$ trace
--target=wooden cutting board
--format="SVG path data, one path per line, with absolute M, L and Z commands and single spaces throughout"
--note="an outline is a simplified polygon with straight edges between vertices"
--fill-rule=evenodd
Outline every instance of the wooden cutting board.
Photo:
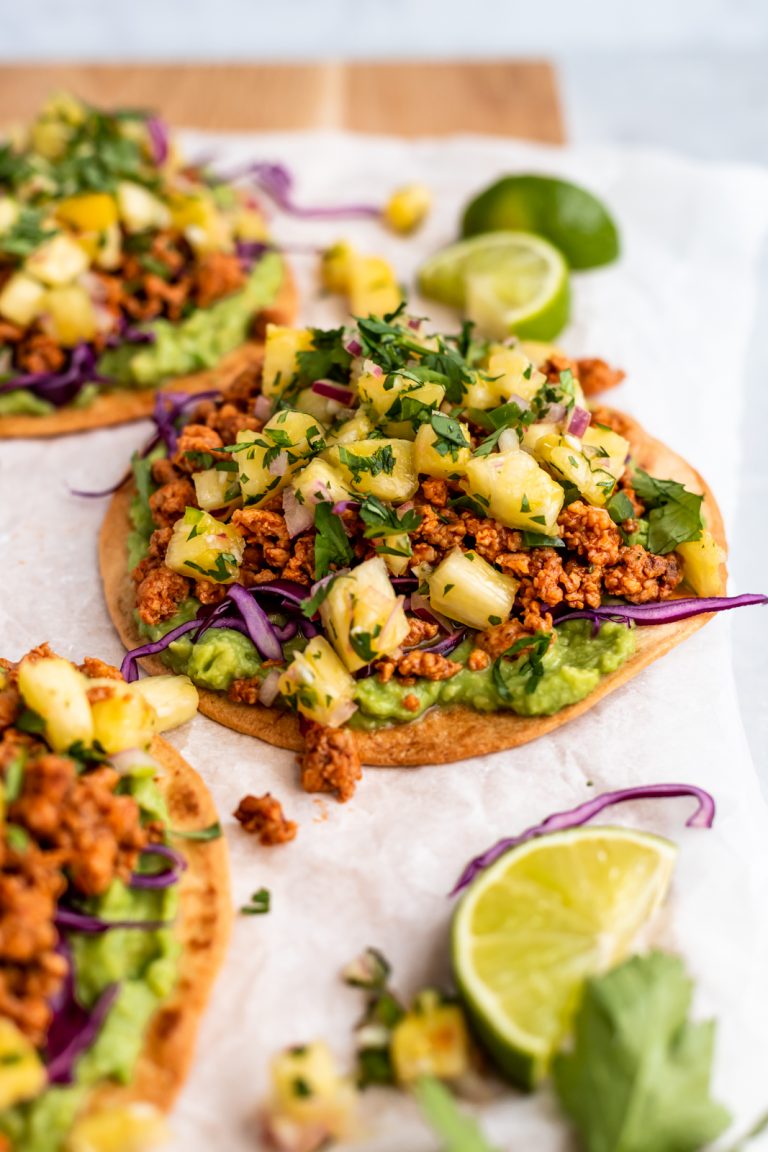
M 549 63 L 532 61 L 412 62 L 405 63 L 219 64 L 97 66 L 86 64 L 0 66 L 0 122 L 29 121 L 50 91 L 65 89 L 97 104 L 157 108 L 173 125 L 215 130 L 286 130 L 308 128 L 338 128 L 412 136 L 472 132 L 515 136 L 549 143 L 562 143 L 564 136 L 554 71 Z

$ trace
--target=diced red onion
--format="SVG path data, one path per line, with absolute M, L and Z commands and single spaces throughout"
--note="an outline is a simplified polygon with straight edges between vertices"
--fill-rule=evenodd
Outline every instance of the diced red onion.
M 259 394 L 254 400 L 253 409 L 253 413 L 256 418 L 265 422 L 271 417 L 273 408 L 273 403 L 271 399 L 263 394 Z
M 606 621 L 629 624 L 633 622 L 639 626 L 660 625 L 672 623 L 698 615 L 768 603 L 768 596 L 760 594 L 743 594 L 735 597 L 697 597 L 674 599 L 636 605 L 630 604 L 606 604 L 594 609 L 590 608 L 565 612 L 556 616 L 556 624 L 560 624 L 575 619 L 591 619 L 597 628 Z
M 523 411 L 529 410 L 531 403 L 518 394 L 514 393 L 509 396 L 509 402 L 514 403 Z
M 586 409 L 576 406 L 573 411 L 567 430 L 570 434 L 579 438 L 583 436 L 590 424 L 591 420 L 591 415 Z
M 314 381 L 311 386 L 312 392 L 343 405 L 348 406 L 352 404 L 355 398 L 353 391 L 349 388 L 327 379 L 320 379 Z
M 415 318 L 408 318 L 408 327 L 412 330 L 416 332 L 420 330 L 422 322 L 421 319 Z
M 714 820 L 716 808 L 714 798 L 706 791 L 694 785 L 682 784 L 656 784 L 631 788 L 605 793 L 569 810 L 551 815 L 539 824 L 532 826 L 516 837 L 502 839 L 467 865 L 449 896 L 455 896 L 469 885 L 479 873 L 487 868 L 508 851 L 533 838 L 582 826 L 609 807 L 630 801 L 658 798 L 694 797 L 698 802 L 696 810 L 686 822 L 687 827 L 710 828 Z
M 158 166 L 162 166 L 167 161 L 169 153 L 169 143 L 168 130 L 163 120 L 155 116 L 147 117 L 146 125 L 151 144 L 153 160 Z
M 359 509 L 361 503 L 352 499 L 337 501 L 333 506 L 332 511 L 337 516 L 346 511 Z
M 260 687 L 258 695 L 259 702 L 266 707 L 270 706 L 274 703 L 279 691 L 278 685 L 280 677 L 279 669 L 271 668 Z
M 73 1083 L 75 1066 L 79 1057 L 93 1046 L 119 993 L 119 984 L 112 984 L 104 989 L 92 1009 L 88 1010 L 82 1007 L 76 999 L 74 978 L 71 962 L 60 1002 L 53 1014 L 46 1038 L 46 1070 L 49 1083 L 57 1085 L 67 1085 Z
M 549 406 L 542 414 L 537 423 L 560 423 L 565 419 L 567 412 L 566 404 L 561 403 L 556 403 Z
M 130 887 L 137 889 L 163 889 L 174 885 L 180 880 L 182 873 L 187 869 L 187 862 L 181 853 L 171 847 L 161 844 L 154 843 L 147 846 L 142 852 L 143 856 L 153 855 L 162 857 L 170 861 L 171 866 L 160 873 L 149 873 L 133 872 L 130 882 Z
M 285 450 L 281 450 L 275 458 L 270 463 L 267 470 L 273 476 L 282 478 L 288 469 L 288 455 Z
M 380 379 L 384 374 L 383 369 L 377 364 L 371 360 L 367 359 L 363 363 L 363 372 L 373 376 Z
M 501 452 L 517 451 L 520 447 L 520 442 L 516 431 L 511 428 L 507 428 L 502 431 L 498 441 L 499 448 Z
M 346 351 L 352 356 L 355 357 L 362 355 L 363 348 L 360 342 L 355 338 L 351 338 L 344 346 Z
M 401 592 L 407 591 L 411 591 L 417 588 L 419 582 L 416 576 L 410 575 L 404 575 L 402 576 L 390 576 L 390 581 L 395 589 Z
M 299 502 L 292 488 L 288 487 L 283 490 L 282 500 L 283 512 L 289 535 L 292 539 L 312 527 L 314 522 L 313 505 Z

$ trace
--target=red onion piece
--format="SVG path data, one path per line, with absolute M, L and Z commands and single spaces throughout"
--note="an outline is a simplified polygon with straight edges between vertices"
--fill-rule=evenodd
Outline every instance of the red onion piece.
M 271 399 L 263 394 L 259 394 L 254 400 L 253 409 L 253 413 L 256 418 L 265 422 L 270 418 L 272 414 L 273 404 Z
M 290 215 L 310 219 L 337 219 L 347 217 L 358 217 L 379 218 L 382 210 L 377 206 L 358 204 L 339 206 L 310 207 L 297 205 L 293 199 L 294 177 L 285 165 L 266 162 L 255 162 L 222 178 L 229 183 L 244 177 L 251 177 L 261 190 L 274 201 L 277 206 Z
M 567 430 L 571 435 L 580 438 L 584 435 L 591 422 L 591 415 L 586 409 L 576 406 L 573 411 Z
M 306 503 L 300 503 L 293 490 L 289 487 L 284 489 L 282 499 L 283 512 L 289 535 L 292 539 L 312 527 L 314 522 L 313 505 Z
M 360 506 L 360 502 L 351 499 L 336 502 L 332 508 L 332 512 L 337 516 L 346 511 L 351 510 L 357 510 Z
M 156 165 L 161 166 L 168 160 L 169 151 L 169 138 L 167 126 L 159 117 L 151 116 L 145 121 L 152 148 L 153 159 Z
M 143 850 L 142 855 L 146 856 L 151 855 L 162 857 L 170 861 L 171 866 L 158 873 L 146 873 L 136 872 L 132 874 L 129 886 L 136 889 L 161 889 L 173 886 L 180 880 L 182 874 L 187 868 L 187 862 L 181 853 L 171 847 L 161 844 L 154 843 L 149 845 Z
M 657 798 L 694 797 L 698 802 L 696 810 L 686 822 L 687 827 L 710 828 L 714 821 L 716 809 L 714 798 L 708 792 L 694 785 L 680 784 L 658 784 L 636 787 L 605 793 L 570 810 L 554 814 L 515 837 L 502 839 L 481 855 L 476 857 L 467 865 L 450 894 L 451 898 L 466 888 L 478 874 L 487 868 L 508 851 L 532 839 L 555 832 L 576 828 L 589 822 L 606 808 L 630 801 Z
M 733 597 L 690 597 L 636 605 L 630 604 L 619 604 L 603 605 L 594 609 L 568 611 L 556 616 L 557 625 L 575 619 L 588 619 L 594 622 L 596 629 L 604 622 L 609 621 L 629 624 L 633 622 L 639 626 L 660 625 L 672 623 L 698 615 L 726 611 L 731 609 L 768 603 L 768 596 L 760 594 L 744 594 Z
M 567 413 L 566 404 L 559 403 L 557 404 L 551 404 L 542 414 L 540 418 L 536 423 L 559 423 L 563 421 Z
M 288 468 L 288 455 L 285 450 L 281 450 L 275 458 L 270 463 L 267 468 L 268 472 L 273 476 L 282 478 L 285 474 Z
M 356 338 L 351 338 L 344 346 L 347 352 L 354 357 L 360 356 L 363 350 L 362 346 Z
M 279 690 L 278 685 L 280 677 L 280 673 L 276 668 L 270 669 L 259 690 L 258 698 L 260 703 L 267 707 L 272 705 L 278 694 Z
M 353 391 L 349 388 L 327 379 L 320 379 L 314 381 L 311 386 L 311 390 L 316 394 L 346 406 L 351 405 L 355 398 Z

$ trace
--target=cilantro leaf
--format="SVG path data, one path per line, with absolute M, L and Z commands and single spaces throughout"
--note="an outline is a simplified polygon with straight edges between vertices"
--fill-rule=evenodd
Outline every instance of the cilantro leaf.
M 381 474 L 392 475 L 396 464 L 394 453 L 390 444 L 385 444 L 366 457 L 353 452 L 344 445 L 338 446 L 339 462 L 349 469 L 354 483 L 359 483 L 362 472 L 370 473 L 373 478 Z
M 355 557 L 340 518 L 333 511 L 333 506 L 327 502 L 319 502 L 315 509 L 315 525 L 316 529 L 315 548 L 315 580 L 320 579 L 328 574 L 333 566 L 340 567 L 348 566 Z
M 22 260 L 28 256 L 45 242 L 57 234 L 56 228 L 46 224 L 44 213 L 38 209 L 23 207 L 13 225 L 0 235 L 0 251 L 6 256 L 10 256 Z
M 650 511 L 647 515 L 648 525 L 648 540 L 647 547 L 650 552 L 661 555 L 671 552 L 681 543 L 700 539 L 704 527 L 701 512 L 703 496 L 690 492 L 681 484 L 673 480 L 662 480 L 652 477 L 640 469 L 636 469 L 633 475 L 633 485 L 638 496 Z
M 438 411 L 432 411 L 430 418 L 430 423 L 436 437 L 432 446 L 440 456 L 450 456 L 454 462 L 458 460 L 459 449 L 469 447 L 470 443 L 459 421 Z
M 605 506 L 611 518 L 615 523 L 620 524 L 626 520 L 635 518 L 635 513 L 634 508 L 627 494 L 622 490 L 616 490 L 606 502 Z
M 646 956 L 636 956 L 604 976 L 588 980 L 576 1022 L 573 1050 L 555 1058 L 553 1070 L 555 1087 L 561 1103 L 578 1130 L 585 1152 L 697 1152 L 720 1134 L 729 1124 L 728 1112 L 711 1099 L 709 1089 L 714 1039 L 714 1022 L 694 1024 L 687 1020 L 693 987 L 679 958 L 653 951 Z
M 491 1144 L 487 1141 L 476 1120 L 462 1112 L 448 1088 L 436 1078 L 431 1076 L 422 1076 L 414 1083 L 413 1092 L 425 1118 L 440 1139 L 440 1152 L 496 1152 Z
M 367 495 L 361 505 L 359 511 L 360 517 L 366 526 L 364 533 L 365 538 L 372 539 L 384 536 L 396 535 L 413 532 L 419 527 L 423 518 L 421 514 L 414 509 L 406 510 L 400 517 L 395 508 L 387 505 L 375 496 Z
M 348 382 L 350 368 L 353 358 L 344 346 L 344 328 L 330 330 L 312 329 L 312 349 L 298 352 L 297 359 L 300 374 L 303 379 L 311 381 L 322 379 L 330 379 L 343 384 Z
M 240 912 L 245 915 L 260 915 L 269 913 L 271 906 L 271 894 L 269 890 L 265 888 L 261 888 L 257 892 L 253 893 L 248 904 L 241 907 Z

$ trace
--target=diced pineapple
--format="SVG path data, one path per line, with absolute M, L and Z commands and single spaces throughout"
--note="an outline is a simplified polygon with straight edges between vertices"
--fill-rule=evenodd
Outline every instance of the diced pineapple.
M 488 359 L 487 374 L 493 379 L 491 386 L 501 402 L 507 402 L 514 395 L 530 402 L 547 378 L 535 367 L 519 346 L 508 347 L 503 345 L 498 345 L 493 347 Z
M 519 346 L 522 352 L 528 357 L 535 367 L 539 368 L 548 360 L 554 357 L 564 357 L 564 352 L 557 345 L 539 341 L 525 340 L 520 342 Z
M 463 401 L 465 407 L 487 410 L 497 407 L 499 403 L 499 398 L 492 381 L 486 378 L 486 374 L 474 373 L 474 379 L 466 386 Z
M 464 1015 L 458 1005 L 441 1003 L 437 993 L 422 993 L 416 1006 L 396 1024 L 392 1034 L 390 1051 L 395 1075 L 399 1083 L 408 1085 L 422 1076 L 432 1076 L 443 1079 L 458 1079 L 470 1069 L 470 1049 L 468 1031 Z
M 528 426 L 523 429 L 523 436 L 521 444 L 522 449 L 535 456 L 536 452 L 536 446 L 540 440 L 547 436 L 556 435 L 560 434 L 560 425 L 549 422 L 538 422 Z
M 143 695 L 133 690 L 133 685 L 123 684 L 113 680 L 110 687 L 103 686 L 90 689 L 94 697 L 91 707 L 94 729 L 94 740 L 110 755 L 132 748 L 144 749 L 148 747 L 157 728 L 157 717 L 154 709 Z
M 167 1143 L 171 1137 L 165 1116 L 152 1105 L 141 1103 L 132 1103 L 123 1106 L 103 1107 L 96 1111 L 88 1112 L 75 1122 L 66 1144 L 67 1152 L 148 1152 Z
M 334 579 L 326 598 L 320 607 L 320 615 L 326 632 L 339 655 L 349 670 L 353 672 L 398 648 L 410 629 L 403 606 L 403 598 L 397 596 L 388 576 L 386 565 L 381 557 L 374 557 Z
M 45 296 L 42 307 L 53 336 L 63 346 L 72 347 L 81 342 L 92 340 L 97 331 L 96 315 L 93 304 L 86 290 L 77 284 L 70 284 L 65 286 L 49 289 Z
M 310 386 L 300 391 L 293 402 L 293 406 L 296 410 L 309 415 L 324 424 L 331 424 L 337 415 L 346 408 L 346 405 L 317 393 Z
M 583 498 L 592 505 L 602 507 L 614 491 L 617 479 L 601 465 L 606 458 L 596 455 L 589 461 L 580 450 L 579 441 L 573 437 L 554 434 L 541 438 L 535 445 L 535 454 L 558 479 L 576 487 Z
M 232 525 L 221 522 L 207 512 L 188 507 L 183 517 L 175 523 L 166 555 L 165 562 L 170 569 L 192 579 L 202 578 L 219 583 L 231 583 L 237 580 L 245 546 L 244 539 Z
M 389 571 L 395 576 L 403 575 L 408 569 L 412 553 L 409 535 L 405 533 L 396 533 L 382 537 L 376 551 L 382 556 Z
M 269 236 L 265 219 L 260 210 L 248 206 L 237 213 L 234 220 L 234 232 L 239 239 L 249 242 L 258 242 L 267 241 Z
M 367 439 L 374 428 L 374 424 L 369 417 L 362 409 L 358 409 L 351 417 L 339 425 L 328 437 L 328 444 L 348 444 L 355 441 Z
M 317 722 L 332 727 L 337 727 L 344 723 L 355 709 L 354 699 L 356 682 L 327 641 L 321 635 L 311 639 L 304 651 L 295 653 L 291 662 L 282 674 L 278 683 L 279 690 L 286 699 L 293 702 L 300 713 Z
M 195 488 L 197 503 L 204 511 L 212 511 L 226 507 L 240 498 L 240 487 L 236 477 L 232 472 L 210 468 L 193 474 L 192 478 Z
M 313 1152 L 329 1143 L 354 1136 L 357 1126 L 358 1094 L 351 1080 L 340 1075 L 333 1055 L 324 1043 L 317 1042 L 310 1045 L 289 1049 L 274 1060 L 272 1067 L 273 1093 L 265 1119 L 267 1131 L 274 1146 L 287 1152 Z
M 197 689 L 189 677 L 182 675 L 159 675 L 136 681 L 130 685 L 132 691 L 145 699 L 155 712 L 155 731 L 162 732 L 180 726 L 193 718 L 197 711 L 199 698 Z
M 60 233 L 46 241 L 28 257 L 25 263 L 26 271 L 36 279 L 49 286 L 56 286 L 69 284 L 88 269 L 88 258 L 82 247 L 73 237 Z
M 122 263 L 122 236 L 119 224 L 115 224 L 96 235 L 95 252 L 93 260 L 97 267 L 107 270 L 114 270 Z
M 403 293 L 390 264 L 384 258 L 373 256 L 359 256 L 351 262 L 349 273 L 349 307 L 352 315 L 366 317 L 372 315 L 380 316 L 394 312 L 398 309 L 403 299 Z
M 353 491 L 373 496 L 397 503 L 407 500 L 414 495 L 418 487 L 418 478 L 415 467 L 413 444 L 407 440 L 387 438 L 359 440 L 335 445 L 323 452 L 323 457 L 336 468 Z
M 618 481 L 623 474 L 630 451 L 629 441 L 604 425 L 590 424 L 582 437 L 582 452 L 593 468 L 597 467 L 609 473 Z
M 307 414 L 289 410 L 277 412 L 259 433 L 241 432 L 238 443 L 250 446 L 239 449 L 233 454 L 237 460 L 242 494 L 249 504 L 260 503 L 284 487 L 303 463 L 305 459 L 324 445 L 324 428 L 316 419 Z
M 297 357 L 298 353 L 311 350 L 313 343 L 312 332 L 308 329 L 301 329 L 267 324 L 262 382 L 262 393 L 267 396 L 277 396 L 291 382 L 299 367 Z
M 315 504 L 322 500 L 333 504 L 349 498 L 350 493 L 343 483 L 340 473 L 324 460 L 315 457 L 293 479 L 292 486 L 299 502 L 307 504 Z
M 88 193 L 65 198 L 57 203 L 55 212 L 58 219 L 82 232 L 101 232 L 118 223 L 117 205 L 113 196 L 108 193 Z
M 141 185 L 126 181 L 118 183 L 117 194 L 117 202 L 120 219 L 128 232 L 139 232 L 155 228 L 167 228 L 171 222 L 171 213 L 168 207 L 155 195 Z
M 346 295 L 350 289 L 350 273 L 352 264 L 358 257 L 353 247 L 344 241 L 339 241 L 321 254 L 320 275 L 321 283 L 328 292 Z
M 460 548 L 455 548 L 428 577 L 430 603 L 433 609 L 459 622 L 480 630 L 507 620 L 511 613 L 519 581 L 498 571 L 474 551 L 463 552 Z
M 71 135 L 71 131 L 68 125 L 60 121 L 41 118 L 31 128 L 31 141 L 33 149 L 41 156 L 50 161 L 54 161 L 62 157 L 67 147 Z
M 20 211 L 18 203 L 8 196 L 0 196 L 0 234 L 5 233 L 13 227 L 19 217 Z
M 34 1046 L 9 1018 L 0 1017 L 0 1113 L 22 1102 L 33 1098 L 42 1092 L 48 1081 L 44 1065 Z
M 385 221 L 393 231 L 403 234 L 408 234 L 416 230 L 424 220 L 432 207 L 432 195 L 429 189 L 421 184 L 411 184 L 395 191 L 385 206 L 383 214 Z
M 413 381 L 396 374 L 385 375 L 368 372 L 360 376 L 357 383 L 358 393 L 362 403 L 369 403 L 378 417 L 388 417 L 392 420 L 408 420 L 409 410 L 414 411 L 421 405 L 431 408 L 439 408 L 445 397 L 445 389 L 441 384 L 434 382 L 414 385 Z
M 563 489 L 526 452 L 513 450 L 476 457 L 467 462 L 463 485 L 470 495 L 486 510 L 488 515 L 509 527 L 547 535 L 555 533 L 557 520 L 564 498 Z
M 57 656 L 43 657 L 29 655 L 22 660 L 18 672 L 19 689 L 27 706 L 41 716 L 45 725 L 45 738 L 54 751 L 63 752 L 78 742 L 90 747 L 94 737 L 94 723 L 87 694 L 87 680 L 70 662 Z
M 20 271 L 10 277 L 0 293 L 0 313 L 4 318 L 21 327 L 26 327 L 42 312 L 45 295 L 45 289 L 38 281 Z
M 442 447 L 445 442 L 441 441 L 431 424 L 423 424 L 417 432 L 414 444 L 415 466 L 418 473 L 440 478 L 457 478 L 463 474 L 471 457 L 471 445 L 468 425 L 461 423 L 460 427 L 466 439 L 466 447 L 449 445 L 450 450 L 445 452 L 438 451 L 435 445 L 439 440 Z
M 703 530 L 700 539 L 676 545 L 676 550 L 683 560 L 683 572 L 685 581 L 699 597 L 710 597 L 723 595 L 725 591 L 725 573 L 724 566 L 726 554 L 708 530 Z

